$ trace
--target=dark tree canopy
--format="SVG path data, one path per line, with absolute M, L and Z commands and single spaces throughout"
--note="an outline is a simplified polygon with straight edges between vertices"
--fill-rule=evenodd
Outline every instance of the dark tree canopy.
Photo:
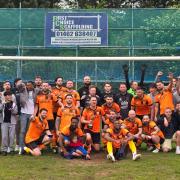
M 58 7 L 63 8 L 63 2 L 65 2 L 72 7 L 78 7 L 83 9 L 90 8 L 128 8 L 132 7 L 132 4 L 134 7 L 149 8 L 162 8 L 174 6 L 178 6 L 179 4 L 179 0 L 73 0 L 75 1 L 69 0 L 1 0 L 0 3 L 0 8 L 18 8 L 21 1 L 21 7 L 24 8 L 51 8 Z M 56 4 L 58 3 L 61 3 L 61 5 Z

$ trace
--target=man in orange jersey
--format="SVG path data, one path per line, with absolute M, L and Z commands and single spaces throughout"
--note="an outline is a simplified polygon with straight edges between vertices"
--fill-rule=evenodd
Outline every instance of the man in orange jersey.
M 84 124 L 85 124 L 84 129 L 85 133 L 90 133 L 92 138 L 94 150 L 97 151 L 101 150 L 100 149 L 100 135 L 101 123 L 105 121 L 104 114 L 105 116 L 105 113 L 101 107 L 97 106 L 97 101 L 96 97 L 91 97 L 89 107 L 85 108 L 83 111 L 81 119 L 81 123 Z
M 25 141 L 26 147 L 24 147 L 24 150 L 28 153 L 30 152 L 32 155 L 37 156 L 41 155 L 41 151 L 45 146 L 45 145 L 49 144 L 52 138 L 52 135 L 49 129 L 48 123 L 46 117 L 47 119 L 47 109 L 42 108 L 39 112 L 39 116 L 34 118 L 35 119 L 31 119 L 28 130 L 27 131 L 25 138 Z
M 105 136 L 105 138 L 107 141 L 107 149 L 108 153 L 107 158 L 112 160 L 114 162 L 115 160 L 119 160 L 120 158 L 124 157 L 125 149 L 127 146 L 128 145 L 132 152 L 133 156 L 133 158 L 131 159 L 135 160 L 139 159 L 141 156 L 141 155 L 136 153 L 136 147 L 133 141 L 133 136 L 128 130 L 123 128 L 120 123 L 119 120 L 115 120 L 114 123 L 113 128 L 111 128 L 107 129 Z
M 111 95 L 107 95 L 105 98 L 105 102 L 106 101 L 102 106 L 103 111 L 104 110 L 106 117 L 107 118 L 109 118 L 110 110 L 112 110 L 116 112 L 119 118 L 120 116 L 120 108 L 118 104 L 114 102 L 113 101 L 113 97 Z
M 117 112 L 114 110 L 109 110 L 109 114 L 108 118 L 105 119 L 104 125 L 102 133 L 102 141 L 105 146 L 106 146 L 107 141 L 104 139 L 105 134 L 107 129 L 109 128 L 113 128 L 114 126 L 114 121 L 118 119 L 119 118 Z M 123 122 L 123 121 L 119 119 L 120 124 L 124 123 Z
M 136 114 L 137 117 L 141 119 L 142 119 L 144 115 L 150 115 L 150 117 L 153 117 L 153 112 L 154 112 L 152 108 L 153 108 L 152 100 L 148 95 L 144 94 L 144 92 L 142 88 L 140 87 L 139 86 L 136 90 L 136 96 L 133 97 L 131 103 L 131 109 L 134 110 L 135 110 Z
M 63 77 L 58 76 L 58 77 L 55 78 L 55 87 L 52 88 L 52 93 L 59 101 L 59 102 L 61 101 L 62 103 L 63 99 L 64 93 L 66 90 L 66 88 L 62 86 L 63 84 Z M 53 111 L 54 119 L 56 119 L 58 109 L 61 105 L 60 103 L 54 102 L 53 105 Z
M 59 135 L 65 126 L 67 126 L 71 124 L 71 118 L 74 117 L 79 117 L 80 115 L 80 110 L 76 107 L 73 105 L 73 98 L 72 94 L 67 94 L 65 97 L 65 101 L 64 106 L 59 108 L 57 113 L 56 124 L 56 134 Z
M 56 96 L 50 92 L 49 88 L 49 84 L 47 82 L 43 82 L 41 88 L 42 88 L 41 92 L 37 95 L 36 100 L 34 111 L 33 119 L 35 117 L 38 111 L 38 109 L 42 109 L 43 108 L 47 109 L 47 118 L 46 118 L 48 122 L 49 129 L 53 135 L 52 146 L 53 151 L 55 152 L 56 142 L 55 124 L 55 123 L 53 115 L 53 103 L 58 102 L 59 102 Z
M 164 140 L 164 136 L 162 132 L 159 128 L 154 121 L 150 120 L 149 116 L 148 115 L 144 115 L 142 121 L 142 134 L 141 136 L 143 141 L 146 142 L 149 147 L 150 152 L 152 149 L 153 151 L 151 152 L 156 153 L 158 153 L 160 149 L 160 145 L 163 144 Z M 155 145 L 155 150 L 154 148 Z
M 128 118 L 125 119 L 123 123 L 123 126 L 133 135 L 134 139 L 135 143 L 136 141 L 136 146 L 139 146 L 141 143 L 141 137 L 140 139 L 142 132 L 142 123 L 140 119 L 136 117 L 136 114 L 134 110 L 130 110 L 128 114 Z
M 157 121 L 158 116 L 158 112 L 160 112 L 160 116 L 163 116 L 165 112 L 165 109 L 168 107 L 172 109 L 170 110 L 174 110 L 173 98 L 172 89 L 172 84 L 173 74 L 171 73 L 169 73 L 169 78 L 170 82 L 168 86 L 166 88 L 164 85 L 162 81 L 160 81 L 156 82 L 156 86 L 158 91 L 158 93 L 155 97 L 155 103 L 156 101 L 155 110 L 155 121 Z
M 73 97 L 73 103 L 78 109 L 80 106 L 80 98 L 79 93 L 75 90 L 73 88 L 74 86 L 73 81 L 69 80 L 66 82 L 66 88 L 67 88 L 65 92 L 64 93 L 64 98 L 67 94 L 71 94 Z
M 79 122 L 79 118 L 75 117 L 73 117 L 72 116 L 70 125 L 64 127 L 59 136 L 59 143 L 64 157 L 70 159 L 74 157 L 85 157 L 86 159 L 90 159 L 90 157 L 89 152 L 85 149 L 83 145 L 85 140 L 85 142 L 86 144 L 90 142 L 91 142 L 91 138 L 90 134 L 85 135 L 82 131 L 81 128 L 78 127 Z
M 111 128 L 113 127 L 113 124 L 116 119 L 118 119 L 121 124 L 123 123 L 123 120 L 119 119 L 119 117 L 116 111 L 116 110 L 111 109 L 110 111 L 109 109 L 109 114 L 108 118 L 105 119 L 104 125 L 104 129 Z

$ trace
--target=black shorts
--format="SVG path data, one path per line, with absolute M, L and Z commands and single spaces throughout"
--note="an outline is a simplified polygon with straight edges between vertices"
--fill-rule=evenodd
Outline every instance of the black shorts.
M 36 140 L 26 144 L 26 146 L 32 150 L 38 147 L 38 145 L 41 145 L 44 138 L 46 134 L 44 133 L 39 137 L 40 138 Z
M 136 115 L 136 117 L 140 119 L 142 121 L 144 115 Z M 148 116 L 150 117 L 149 114 Z
M 163 144 L 165 140 L 165 139 L 160 137 L 160 144 Z M 148 140 L 149 143 L 154 144 L 152 140 L 150 140 L 152 139 Z
M 163 144 L 165 140 L 164 138 L 160 138 L 160 144 Z
M 48 124 L 50 132 L 51 130 L 55 130 L 55 121 L 53 120 L 48 120 Z
M 58 112 L 53 112 L 54 121 L 55 119 L 56 121 L 57 113 Z
M 100 133 L 95 133 L 91 131 L 88 129 L 87 130 L 86 128 L 85 133 L 89 133 L 91 136 L 93 143 L 94 144 L 100 144 Z

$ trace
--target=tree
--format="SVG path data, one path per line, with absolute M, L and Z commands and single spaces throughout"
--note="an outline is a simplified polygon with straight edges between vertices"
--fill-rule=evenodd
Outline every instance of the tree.
M 77 8 L 77 6 L 82 9 L 95 8 L 131 8 L 133 4 L 133 7 L 149 8 L 153 8 L 157 7 L 162 8 L 174 6 L 179 4 L 179 0 L 131 0 L 1 0 L 0 3 L 0 8 L 18 8 L 21 1 L 22 8 L 51 8 L 55 7 L 64 8 Z

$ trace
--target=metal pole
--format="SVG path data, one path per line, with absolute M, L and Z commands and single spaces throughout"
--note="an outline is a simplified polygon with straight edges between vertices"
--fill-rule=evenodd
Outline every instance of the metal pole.
M 20 0 L 19 7 L 19 36 L 18 51 L 18 56 L 21 56 L 21 32 L 22 34 L 21 29 L 22 25 L 21 24 L 21 2 Z M 21 77 L 22 76 L 22 72 L 20 71 L 22 71 L 21 62 L 22 64 L 21 60 L 18 60 L 17 63 L 17 68 L 16 75 L 17 77 Z
M 77 91 L 78 85 L 78 61 L 76 59 L 75 64 L 75 69 L 76 67 L 75 72 L 76 73 L 75 76 L 76 81 L 75 84 L 75 88 Z M 76 57 L 78 57 L 78 46 L 76 46 Z
M 131 55 L 131 42 L 129 41 L 128 43 L 129 47 L 129 51 L 128 52 L 130 58 Z M 129 70 L 131 69 L 131 61 L 128 62 Z
M 95 61 L 95 83 L 97 87 L 97 69 L 98 69 L 97 65 L 97 61 Z
M 131 37 L 132 41 L 131 48 L 132 46 L 132 51 L 131 55 L 134 56 L 134 4 L 132 1 L 132 19 L 131 23 L 132 21 L 131 26 Z M 134 68 L 134 61 L 132 61 L 132 77 L 133 81 L 135 77 Z
M 75 64 L 76 68 L 75 66 L 76 70 L 76 71 L 75 74 L 76 72 L 75 79 L 76 77 L 75 87 L 77 91 L 78 87 L 78 62 L 76 59 Z M 78 57 L 79 53 L 79 46 L 76 46 L 76 57 Z M 79 9 L 79 5 L 78 0 L 76 0 L 76 8 Z

